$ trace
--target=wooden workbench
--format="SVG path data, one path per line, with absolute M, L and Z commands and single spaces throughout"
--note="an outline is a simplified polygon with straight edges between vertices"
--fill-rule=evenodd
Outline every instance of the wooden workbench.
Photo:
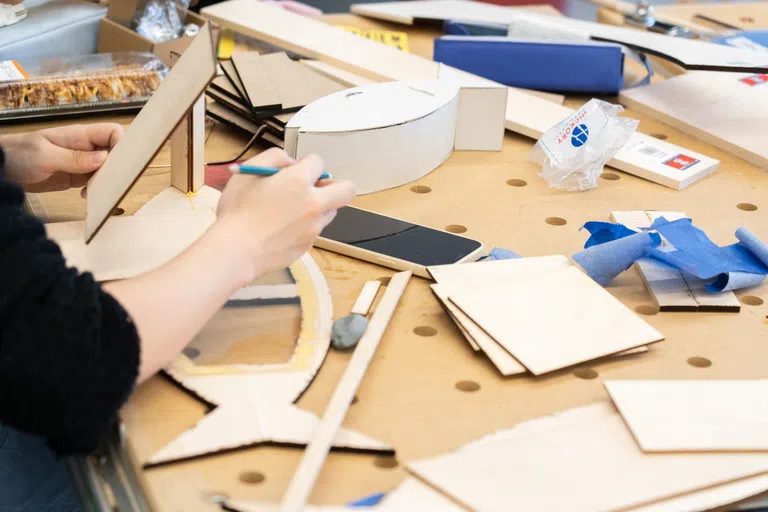
M 654 6 L 654 11 L 660 14 L 695 23 L 713 29 L 722 29 L 723 27 L 695 17 L 697 15 L 702 15 L 738 28 L 742 30 L 763 30 L 768 29 L 768 2 L 756 2 L 741 3 L 727 2 L 701 4 L 693 3 L 683 3 Z M 608 24 L 619 25 L 624 25 L 624 16 L 612 10 L 605 8 L 598 9 L 597 18 L 599 22 Z
M 395 446 L 399 462 L 437 455 L 492 432 L 540 415 L 608 399 L 601 380 L 611 378 L 768 378 L 768 305 L 744 305 L 740 313 L 663 313 L 645 317 L 667 337 L 646 354 L 576 367 L 538 378 L 526 377 L 502 378 L 486 359 L 475 355 L 430 292 L 426 279 L 413 279 L 385 335 L 345 421 L 346 426 Z M 768 173 L 654 120 L 628 113 L 642 120 L 639 130 L 722 160 L 719 172 L 679 192 L 608 168 L 598 189 L 577 194 L 552 190 L 537 175 L 538 167 L 526 159 L 534 141 L 507 132 L 502 153 L 455 152 L 444 165 L 417 182 L 391 190 L 357 198 L 355 205 L 437 228 L 453 225 L 466 226 L 466 235 L 481 240 L 487 248 L 504 247 L 526 256 L 573 253 L 581 249 L 587 236 L 578 228 L 589 220 L 608 220 L 611 210 L 657 209 L 684 211 L 719 244 L 733 243 L 735 229 L 743 225 L 768 241 Z M 219 494 L 242 500 L 280 501 L 300 458 L 302 450 L 276 447 L 256 447 L 145 470 L 146 490 L 161 511 L 219 510 L 210 497 Z M 131 443 L 140 462 L 205 416 L 205 406 L 159 375 L 137 389 L 122 413 Z M 375 492 L 391 490 L 406 474 L 402 466 L 367 455 L 331 453 L 310 499 L 315 504 L 340 504 Z M 364 281 L 393 274 L 386 269 L 323 251 L 311 252 L 325 275 L 333 295 L 335 318 L 347 314 Z M 320 416 L 350 356 L 331 352 L 312 384 L 297 405 Z M 412 52 L 430 56 L 435 30 L 377 23 L 348 15 L 328 16 L 330 23 L 409 31 Z M 170 183 L 165 168 L 151 168 L 121 205 L 128 215 Z M 636 271 L 630 269 L 609 286 L 609 291 L 631 308 L 653 303 Z M 40 206 L 54 220 L 83 217 L 83 204 L 76 192 L 39 195 Z M 206 159 L 215 160 L 236 154 L 246 140 L 217 125 L 207 144 Z M 283 345 L 259 348 L 271 361 L 288 358 L 290 350 Z M 768 284 L 736 295 L 768 298 Z M 473 381 L 480 385 L 479 391 L 468 393 L 456 388 L 458 381 Z M 687 363 L 692 357 L 705 358 L 712 365 L 704 368 Z M 545 221 L 552 216 L 567 220 L 565 225 L 550 225 Z M 567 105 L 577 107 L 587 98 L 568 98 Z M 758 207 L 754 212 L 736 208 L 744 202 Z M 167 155 L 161 154 L 159 163 L 167 162 Z

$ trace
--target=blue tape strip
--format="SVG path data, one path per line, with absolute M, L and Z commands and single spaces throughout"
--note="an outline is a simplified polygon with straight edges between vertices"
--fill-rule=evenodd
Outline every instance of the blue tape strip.
M 705 287 L 711 292 L 733 290 L 758 285 L 768 274 L 768 246 L 745 228 L 739 228 L 736 233 L 739 243 L 724 247 L 716 246 L 701 229 L 694 226 L 689 218 L 671 221 L 661 217 L 651 225 L 650 230 L 638 233 L 622 225 L 602 222 L 589 222 L 583 227 L 591 233 L 584 250 L 573 255 L 573 259 L 596 281 L 602 285 L 606 285 L 635 261 L 645 256 L 652 257 L 695 277 L 705 280 L 713 280 Z M 661 235 L 668 241 L 671 247 L 661 247 Z
M 493 248 L 487 255 L 482 257 L 477 260 L 480 261 L 491 261 L 522 258 L 522 256 L 512 251 L 502 248 Z
M 590 277 L 603 286 L 607 285 L 617 276 L 626 270 L 637 260 L 645 256 L 648 250 L 661 244 L 661 239 L 658 233 L 642 232 L 635 232 L 619 224 L 621 230 L 617 229 L 622 235 L 625 229 L 633 234 L 595 245 L 593 245 L 580 252 L 573 255 L 573 259 L 585 270 Z M 602 237 L 607 234 L 604 229 L 590 237 L 590 241 L 596 235 Z
M 368 507 L 372 507 L 377 505 L 381 502 L 385 495 L 385 493 L 381 492 L 360 499 L 346 504 L 347 507 L 362 508 Z

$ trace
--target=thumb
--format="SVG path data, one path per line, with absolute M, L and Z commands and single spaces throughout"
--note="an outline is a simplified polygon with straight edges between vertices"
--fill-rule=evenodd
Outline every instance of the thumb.
M 49 164 L 57 170 L 74 174 L 82 174 L 91 173 L 99 169 L 106 160 L 108 155 L 107 151 L 88 151 L 74 150 L 57 147 Z

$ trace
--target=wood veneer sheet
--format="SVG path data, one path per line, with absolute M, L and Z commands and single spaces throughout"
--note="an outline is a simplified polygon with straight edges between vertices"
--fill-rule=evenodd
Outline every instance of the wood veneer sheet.
M 76 268 L 81 272 L 92 272 L 96 281 L 106 281 L 133 277 L 159 267 L 179 254 L 201 236 L 216 219 L 213 209 L 206 209 L 189 212 L 184 211 L 167 214 L 117 217 L 107 224 L 98 238 L 88 245 L 83 243 L 85 227 L 84 221 L 76 221 L 46 224 L 45 227 L 48 237 L 56 241 L 62 250 L 67 266 Z
M 311 68 L 316 72 L 324 75 L 348 87 L 356 87 L 373 83 L 374 81 L 356 74 L 336 67 L 322 61 L 317 60 L 303 59 L 299 63 Z
M 452 294 L 450 298 L 457 306 L 536 376 L 552 371 L 652 343 L 663 339 L 662 335 L 576 267 L 573 266 L 478 290 Z
M 768 117 L 768 74 L 749 75 L 738 73 L 691 72 L 654 84 L 625 90 L 619 95 L 620 102 L 640 113 L 647 115 L 761 167 L 768 167 L 768 129 L 765 122 Z
M 620 416 L 606 403 L 598 403 L 526 422 L 518 426 L 464 446 L 449 454 L 410 463 L 409 470 L 425 481 L 471 509 L 484 512 L 518 510 L 534 510 L 584 512 L 631 509 L 642 505 L 655 503 L 690 492 L 768 472 L 768 453 L 748 453 L 645 454 L 639 449 Z
M 722 484 L 658 502 L 630 509 L 634 512 L 678 512 L 682 511 L 693 512 L 711 510 L 748 499 L 768 491 L 768 473 Z M 759 505 L 750 503 L 745 504 L 745 508 L 737 507 L 728 509 L 732 511 L 749 510 L 757 512 L 765 509 Z
M 468 289 L 481 287 L 526 277 L 532 274 L 546 272 L 553 270 L 562 269 L 571 266 L 570 260 L 563 255 L 545 256 L 501 260 L 430 266 L 428 270 L 433 279 L 444 287 L 449 287 L 453 290 L 463 287 Z
M 121 139 L 110 152 L 106 161 L 89 182 L 86 203 L 85 236 L 88 243 L 109 218 L 113 210 L 127 193 L 168 139 L 176 127 L 205 89 L 216 74 L 216 61 L 209 23 L 206 23 L 167 75 L 163 82 L 126 130 Z
M 768 451 L 768 380 L 644 380 L 605 381 L 605 387 L 642 449 L 647 452 L 732 451 Z
M 485 332 L 449 300 L 447 291 L 439 283 L 431 286 L 432 290 L 443 304 L 456 324 L 461 329 L 467 340 L 476 343 L 479 348 L 485 353 L 503 376 L 508 376 L 526 373 L 526 369 L 494 339 Z

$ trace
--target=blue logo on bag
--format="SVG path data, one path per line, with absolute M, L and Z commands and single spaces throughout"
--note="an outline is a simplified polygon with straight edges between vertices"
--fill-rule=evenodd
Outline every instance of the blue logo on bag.
M 580 147 L 584 145 L 587 141 L 589 137 L 589 130 L 586 124 L 580 124 L 574 128 L 571 139 L 571 144 L 575 147 Z

